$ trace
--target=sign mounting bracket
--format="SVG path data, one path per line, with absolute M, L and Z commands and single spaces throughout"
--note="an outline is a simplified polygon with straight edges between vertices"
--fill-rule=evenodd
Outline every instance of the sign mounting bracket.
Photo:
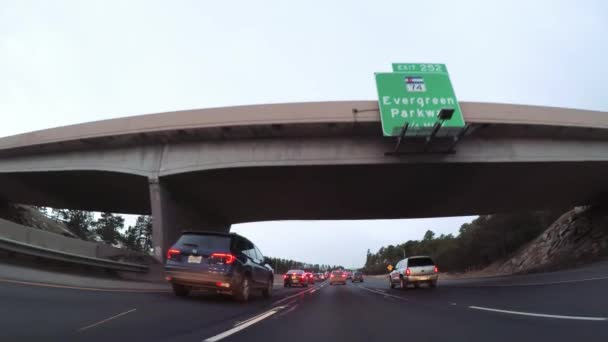
M 385 153 L 386 156 L 395 156 L 413 154 L 452 154 L 456 152 L 455 148 L 466 134 L 470 126 L 467 123 L 464 128 L 460 129 L 457 135 L 450 137 L 438 137 L 437 134 L 442 126 L 443 122 L 450 119 L 454 111 L 451 109 L 442 109 L 439 115 L 439 118 L 434 125 L 432 130 L 428 136 L 422 137 L 417 136 L 409 137 L 405 137 L 410 124 L 406 122 L 396 137 L 396 143 L 393 150 Z M 403 151 L 401 148 L 405 140 L 409 140 L 413 142 L 419 141 L 417 142 L 423 141 L 422 149 L 418 148 L 413 150 Z M 443 143 L 444 148 L 440 149 L 431 149 L 431 148 L 435 142 L 441 143 L 447 140 L 450 142 L 447 145 Z

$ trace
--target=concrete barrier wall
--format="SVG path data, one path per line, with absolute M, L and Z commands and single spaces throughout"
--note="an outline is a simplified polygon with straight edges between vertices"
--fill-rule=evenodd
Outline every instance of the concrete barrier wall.
M 96 244 L 97 248 L 96 253 L 97 251 L 97 257 L 100 258 L 113 259 L 118 256 L 125 257 L 142 257 L 143 254 L 132 250 L 116 248 L 109 245 L 103 244 Z
M 22 227 L 29 230 L 29 238 L 26 242 L 30 244 L 54 250 L 86 256 L 93 257 L 97 257 L 97 244 L 73 238 L 67 237 L 61 235 L 27 227 Z
M 16 241 L 25 242 L 29 239 L 27 237 L 30 228 L 24 230 L 25 227 L 16 223 L 0 219 L 0 236 L 6 238 L 11 239 Z
M 21 225 L 0 218 L 0 237 L 6 238 L 20 242 L 68 253 L 91 257 L 108 258 L 115 256 L 134 255 L 141 255 L 140 253 L 118 248 L 103 244 L 67 237 L 57 234 Z

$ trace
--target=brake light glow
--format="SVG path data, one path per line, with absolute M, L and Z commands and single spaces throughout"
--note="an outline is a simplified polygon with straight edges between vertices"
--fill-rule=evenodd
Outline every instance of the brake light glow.
M 235 256 L 229 253 L 215 253 L 211 254 L 212 259 L 213 258 L 218 258 L 223 259 L 224 263 L 226 264 L 230 264 L 234 263 L 235 259 L 236 259 Z
M 168 250 L 167 251 L 167 259 L 171 260 L 173 255 L 177 255 L 181 254 L 181 251 L 177 249 L 170 249 Z
M 283 279 L 286 279 L 287 278 L 287 274 L 285 274 L 284 276 L 283 274 Z
M 410 276 L 411 275 L 411 271 L 408 267 L 405 272 L 406 276 Z
M 348 276 L 346 274 L 342 274 L 342 278 L 343 276 L 344 278 Z
M 436 265 L 434 268 L 434 273 L 438 273 L 438 268 Z
M 331 273 L 330 278 L 333 278 L 334 276 L 334 274 L 332 274 Z

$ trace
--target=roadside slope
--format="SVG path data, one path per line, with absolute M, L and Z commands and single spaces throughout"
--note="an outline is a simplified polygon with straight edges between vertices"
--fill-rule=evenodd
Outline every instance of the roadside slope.
M 508 260 L 491 265 L 486 269 L 496 274 L 508 274 L 547 271 L 583 265 L 602 258 L 608 256 L 608 215 L 605 208 L 595 207 L 578 207 L 564 214 L 552 224 L 538 237 L 523 247 Z

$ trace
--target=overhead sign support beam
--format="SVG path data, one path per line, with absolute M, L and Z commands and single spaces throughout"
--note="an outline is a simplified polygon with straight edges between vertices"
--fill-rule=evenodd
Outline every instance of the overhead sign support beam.
M 392 156 L 410 154 L 421 154 L 428 153 L 435 154 L 437 153 L 450 154 L 455 152 L 455 148 L 457 144 L 467 132 L 469 125 L 465 125 L 465 127 L 461 129 L 457 135 L 437 138 L 437 134 L 445 121 L 451 119 L 454 112 L 454 109 L 444 108 L 440 112 L 431 132 L 428 136 L 418 136 L 406 138 L 407 130 L 408 132 L 409 122 L 405 123 L 396 139 L 396 144 L 393 150 L 385 153 L 388 156 Z M 424 145 L 422 150 L 419 149 L 411 151 L 401 151 L 402 144 L 406 139 L 412 141 L 419 141 L 424 139 Z M 447 148 L 439 150 L 431 150 L 434 141 L 447 140 L 451 140 L 451 141 Z

